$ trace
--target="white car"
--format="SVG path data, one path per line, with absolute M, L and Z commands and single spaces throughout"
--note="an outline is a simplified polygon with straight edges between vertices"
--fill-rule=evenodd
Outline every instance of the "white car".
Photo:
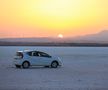
M 29 68 L 31 66 L 36 66 L 34 65 L 38 66 L 42 66 L 56 68 L 59 66 L 62 66 L 62 62 L 59 57 L 50 56 L 49 54 L 39 51 L 36 51 L 27 50 L 23 51 L 20 51 L 16 52 L 16 55 L 14 59 L 14 63 L 17 68 L 20 67 L 18 68 L 22 67 L 25 68 Z

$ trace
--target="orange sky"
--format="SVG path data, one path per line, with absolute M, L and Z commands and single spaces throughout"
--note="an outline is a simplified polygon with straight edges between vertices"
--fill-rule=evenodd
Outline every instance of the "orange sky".
M 81 35 L 89 34 L 98 32 L 102 30 L 107 30 L 108 28 L 108 0 L 0 0 L 0 38 L 22 37 L 55 37 L 59 34 L 63 34 L 65 38 L 66 37 L 71 37 Z

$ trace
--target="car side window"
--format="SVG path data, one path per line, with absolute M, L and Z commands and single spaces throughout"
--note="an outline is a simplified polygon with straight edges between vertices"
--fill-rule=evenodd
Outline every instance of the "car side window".
M 38 52 L 33 52 L 35 51 L 31 52 L 28 52 L 28 55 L 31 56 L 39 56 Z
M 46 57 L 51 58 L 51 56 L 46 53 L 42 52 L 39 52 L 34 51 L 26 53 L 30 56 L 35 56 Z
M 26 53 L 30 56 L 32 56 L 32 52 L 30 52 Z
M 51 56 L 45 53 L 41 52 L 39 53 L 40 55 L 40 57 L 51 57 Z
M 39 56 L 38 52 L 32 52 L 32 56 Z

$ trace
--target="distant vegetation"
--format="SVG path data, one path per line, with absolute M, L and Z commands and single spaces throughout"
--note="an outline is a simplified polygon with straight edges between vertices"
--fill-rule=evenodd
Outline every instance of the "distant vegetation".
M 91 47 L 108 47 L 108 44 L 106 43 L 60 43 L 56 42 L 58 43 L 54 42 L 51 43 L 47 42 L 44 43 L 40 42 L 42 43 L 34 42 L 6 42 L 0 41 L 0 46 L 79 46 L 83 47 L 84 46 L 89 47 L 93 46 Z

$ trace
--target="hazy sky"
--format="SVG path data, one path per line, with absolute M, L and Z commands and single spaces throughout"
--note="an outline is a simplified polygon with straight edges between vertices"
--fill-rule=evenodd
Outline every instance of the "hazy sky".
M 15 37 L 56 37 L 58 34 L 62 34 L 66 37 L 71 37 L 79 35 L 83 35 L 93 33 L 99 32 L 99 31 L 108 29 L 108 0 L 0 0 L 0 38 Z

